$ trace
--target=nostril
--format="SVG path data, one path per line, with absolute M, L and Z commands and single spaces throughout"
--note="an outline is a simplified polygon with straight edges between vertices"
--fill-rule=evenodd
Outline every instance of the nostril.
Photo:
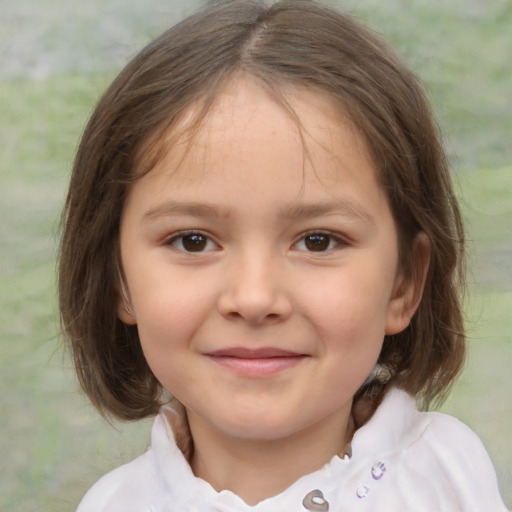
M 226 289 L 219 295 L 217 305 L 219 313 L 230 320 L 243 320 L 252 324 L 276 323 L 288 317 L 292 309 L 290 299 L 286 291 L 275 286 L 275 280 L 262 278 L 262 273 L 258 272 L 257 277 L 241 279 L 243 276 L 237 275 L 232 282 L 226 284 Z
M 233 307 L 229 308 L 220 306 L 219 311 L 224 317 L 233 321 L 242 321 L 254 324 L 266 324 L 279 322 L 288 316 L 287 309 L 283 308 L 260 307 L 251 307 L 247 305 L 239 305 L 239 307 Z
M 241 319 L 253 323 L 263 323 L 279 321 L 283 315 L 276 313 L 263 314 L 259 315 L 255 312 L 249 313 L 244 313 L 237 311 L 231 311 L 223 314 L 224 316 L 233 320 Z

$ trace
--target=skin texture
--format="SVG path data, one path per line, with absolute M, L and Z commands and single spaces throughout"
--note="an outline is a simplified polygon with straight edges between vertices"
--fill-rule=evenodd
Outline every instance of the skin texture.
M 397 231 L 386 197 L 377 180 L 375 168 L 358 132 L 326 94 L 311 90 L 289 88 L 285 95 L 301 122 L 303 139 L 293 119 L 253 80 L 239 76 L 224 89 L 190 148 L 183 142 L 170 146 L 155 168 L 136 182 L 127 197 L 121 223 L 121 259 L 127 287 L 119 302 L 119 317 L 127 324 L 137 324 L 145 357 L 160 383 L 185 406 L 194 443 L 192 470 L 218 490 L 231 489 L 251 504 L 282 491 L 301 475 L 316 470 L 343 450 L 348 439 L 352 398 L 376 363 L 385 334 L 396 334 L 407 326 L 421 296 L 422 280 L 405 281 L 399 272 Z M 427 255 L 417 260 L 428 264 Z

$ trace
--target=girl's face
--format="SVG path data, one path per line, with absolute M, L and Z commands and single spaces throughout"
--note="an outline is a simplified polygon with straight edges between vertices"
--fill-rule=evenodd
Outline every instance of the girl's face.
M 137 325 L 144 354 L 157 379 L 186 407 L 194 429 L 207 428 L 227 436 L 257 440 L 277 440 L 332 423 L 342 424 L 348 416 L 353 396 L 375 366 L 385 335 L 399 332 L 407 326 L 414 309 L 414 286 L 404 281 L 399 273 L 397 231 L 386 197 L 377 180 L 375 169 L 361 136 L 332 100 L 322 93 L 304 89 L 289 89 L 287 99 L 301 121 L 303 138 L 287 112 L 250 79 L 236 79 L 221 93 L 209 117 L 189 147 L 185 142 L 172 145 L 155 168 L 135 183 L 127 198 L 121 224 L 121 259 L 126 280 L 127 300 L 120 299 L 119 316 L 124 322 Z

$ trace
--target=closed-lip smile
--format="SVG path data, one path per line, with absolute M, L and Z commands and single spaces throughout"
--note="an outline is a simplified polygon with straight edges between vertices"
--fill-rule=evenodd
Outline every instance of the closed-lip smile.
M 216 350 L 205 354 L 208 357 L 215 363 L 237 374 L 249 377 L 264 377 L 276 374 L 292 368 L 296 366 L 309 356 L 303 353 L 272 347 L 268 347 L 255 349 L 243 347 L 234 347 Z

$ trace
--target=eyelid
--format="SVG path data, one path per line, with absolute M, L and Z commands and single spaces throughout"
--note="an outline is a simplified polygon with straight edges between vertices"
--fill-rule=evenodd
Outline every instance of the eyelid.
M 200 230 L 194 229 L 189 229 L 176 232 L 166 237 L 163 242 L 163 245 L 169 246 L 178 251 L 187 254 L 202 254 L 216 250 L 220 249 L 220 245 L 216 242 L 212 236 Z M 197 235 L 205 237 L 207 239 L 207 243 L 209 242 L 215 244 L 215 249 L 207 249 L 199 251 L 188 251 L 183 248 L 179 248 L 174 246 L 173 244 L 180 239 L 192 235 Z
M 328 254 L 337 249 L 345 247 L 350 245 L 350 241 L 347 237 L 342 235 L 338 233 L 334 233 L 328 230 L 316 229 L 318 230 L 310 230 L 301 234 L 292 245 L 292 249 L 296 247 L 302 241 L 309 236 L 316 235 L 323 235 L 328 236 L 336 242 L 336 246 L 334 248 L 328 249 L 324 251 L 314 251 L 300 250 L 312 254 Z

